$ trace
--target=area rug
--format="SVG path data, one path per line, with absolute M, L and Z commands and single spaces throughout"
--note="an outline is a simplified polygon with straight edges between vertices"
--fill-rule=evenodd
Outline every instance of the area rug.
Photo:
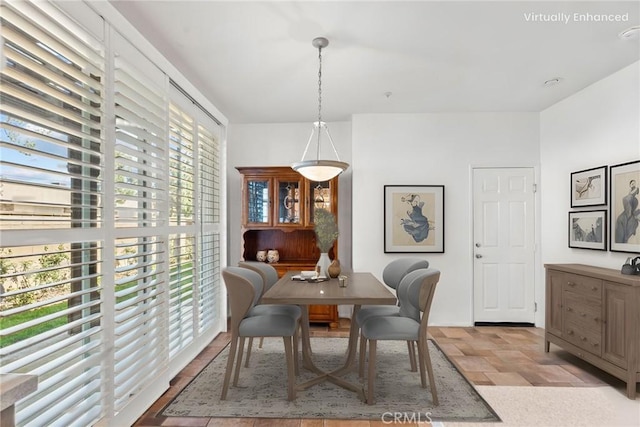
M 429 347 L 440 405 L 432 405 L 430 390 L 421 388 L 419 372 L 410 372 L 406 342 L 379 341 L 377 355 L 376 405 L 368 405 L 361 401 L 356 393 L 344 389 L 328 382 L 323 382 L 302 391 L 298 391 L 296 401 L 287 402 L 287 381 L 282 339 L 265 339 L 263 348 L 254 345 L 249 368 L 242 367 L 238 387 L 230 387 L 226 401 L 219 400 L 228 352 L 228 347 L 206 366 L 193 381 L 182 390 L 162 412 L 162 416 L 177 417 L 214 417 L 355 419 L 388 421 L 395 417 L 414 421 L 448 421 L 493 422 L 500 421 L 497 415 L 433 342 L 429 340 Z M 335 369 L 343 363 L 347 346 L 347 338 L 312 338 L 313 361 L 322 369 Z M 301 367 L 297 382 L 301 383 L 315 376 Z M 361 383 L 355 371 L 344 377 L 350 381 Z

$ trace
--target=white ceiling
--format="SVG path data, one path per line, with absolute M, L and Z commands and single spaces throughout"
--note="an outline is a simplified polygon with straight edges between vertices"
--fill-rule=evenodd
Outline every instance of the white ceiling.
M 323 119 L 329 121 L 349 120 L 353 113 L 493 112 L 537 112 L 640 59 L 639 37 L 623 41 L 617 34 L 630 27 L 640 25 L 640 1 L 530 2 L 482 1 L 297 1 L 112 1 L 112 4 L 233 123 L 308 122 L 317 118 L 317 93 L 318 51 L 310 44 L 313 38 L 324 35 L 331 43 L 323 52 Z M 573 19 L 576 12 L 599 18 L 604 14 L 628 17 L 628 22 L 579 22 Z M 528 14 L 551 16 L 570 15 L 568 23 L 527 21 Z M 544 81 L 558 77 L 562 79 L 560 84 L 545 87 Z

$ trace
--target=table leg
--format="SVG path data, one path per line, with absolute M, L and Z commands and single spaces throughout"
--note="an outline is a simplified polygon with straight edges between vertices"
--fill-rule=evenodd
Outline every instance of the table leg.
M 296 385 L 297 390 L 304 390 L 314 385 L 324 381 L 329 381 L 339 386 L 357 393 L 362 401 L 366 400 L 363 385 L 349 382 L 341 377 L 349 372 L 353 369 L 356 354 L 358 338 L 357 329 L 355 322 L 351 322 L 350 333 L 346 355 L 346 359 L 344 365 L 336 370 L 329 372 L 324 371 L 313 364 L 310 337 L 308 311 L 308 306 L 301 306 L 302 310 L 302 342 L 303 366 L 307 369 L 319 375 L 318 376 L 304 383 Z M 360 305 L 354 305 L 353 318 L 360 309 Z
M 302 315 L 302 320 L 301 324 L 302 332 L 302 351 L 303 367 L 315 373 L 324 374 L 324 372 L 315 366 L 312 359 L 312 352 L 310 340 L 309 318 L 308 305 L 301 305 Z
M 361 305 L 354 305 L 354 306 L 350 328 L 348 345 L 346 358 L 345 363 L 342 367 L 330 374 L 339 376 L 346 374 L 354 369 L 354 364 L 357 354 L 358 339 L 359 337 L 358 328 L 354 319 L 360 309 Z

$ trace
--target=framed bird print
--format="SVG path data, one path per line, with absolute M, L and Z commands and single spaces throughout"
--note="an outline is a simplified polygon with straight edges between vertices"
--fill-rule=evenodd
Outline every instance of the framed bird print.
M 412 186 L 390 185 L 384 185 L 384 253 L 414 253 L 421 252 L 444 253 L 444 185 L 416 185 Z

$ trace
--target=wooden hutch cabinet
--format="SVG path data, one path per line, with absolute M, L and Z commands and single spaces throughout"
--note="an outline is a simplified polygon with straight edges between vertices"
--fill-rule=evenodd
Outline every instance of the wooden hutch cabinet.
M 316 242 L 313 219 L 315 209 L 323 208 L 338 216 L 338 178 L 323 182 L 314 182 L 308 180 L 288 166 L 275 166 L 271 167 L 236 167 L 243 177 L 242 186 L 242 259 L 248 261 L 255 261 L 258 250 L 277 249 L 279 254 L 279 261 L 272 264 L 281 276 L 288 271 L 314 270 L 320 255 Z M 309 310 L 310 322 L 327 323 L 334 329 L 338 324 L 338 314 L 336 305 L 310 305 Z M 337 241 L 329 252 L 330 259 L 337 258 Z
M 636 383 L 640 382 L 640 276 L 623 275 L 617 270 L 577 264 L 546 264 L 546 293 L 545 350 L 549 352 L 549 344 L 553 343 L 627 383 L 627 395 L 631 400 L 636 398 Z

